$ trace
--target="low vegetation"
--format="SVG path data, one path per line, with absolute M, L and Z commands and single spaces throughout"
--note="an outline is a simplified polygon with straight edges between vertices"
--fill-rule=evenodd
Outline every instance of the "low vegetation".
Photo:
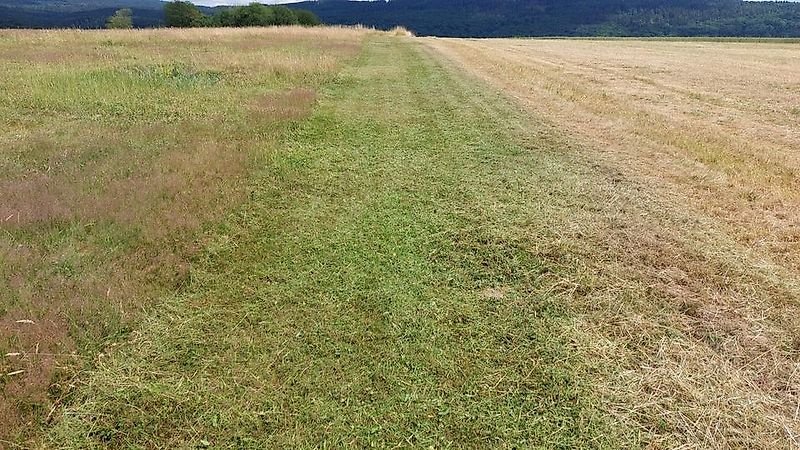
M 190 264 L 203 246 L 201 236 L 208 223 L 220 222 L 228 211 L 248 198 L 247 175 L 291 128 L 311 110 L 318 87 L 333 78 L 343 63 L 357 56 L 365 32 L 330 29 L 283 28 L 279 30 L 170 30 L 94 32 L 63 31 L 52 33 L 0 31 L 0 121 L 5 124 L 0 135 L 0 379 L 0 439 L 18 440 L 56 417 L 56 409 L 70 396 L 79 370 L 95 365 L 113 344 L 124 341 L 162 296 L 191 285 Z
M 794 42 L 756 42 L 419 39 L 401 27 L 386 33 L 355 29 L 285 27 L 268 29 L 186 29 L 91 32 L 0 32 L 0 116 L 8 126 L 0 135 L 0 384 L 1 443 L 50 447 L 295 447 L 792 448 L 800 438 L 798 376 L 800 364 L 800 246 Z
M 548 291 L 556 277 L 507 225 L 516 217 L 496 208 L 507 199 L 506 185 L 523 185 L 532 170 L 545 170 L 518 145 L 498 119 L 511 113 L 500 102 L 483 97 L 480 88 L 457 81 L 430 56 L 424 56 L 413 41 L 383 36 L 369 40 L 359 61 L 322 90 L 314 114 L 290 134 L 280 149 L 270 152 L 253 180 L 250 198 L 228 221 L 213 230 L 205 252 L 192 267 L 192 282 L 183 294 L 166 299 L 124 346 L 116 347 L 82 383 L 49 439 L 77 447 L 94 445 L 131 446 L 307 447 L 476 446 L 522 443 L 572 447 L 584 442 L 613 445 L 618 436 L 602 416 L 595 397 L 583 381 L 589 368 L 568 347 L 569 315 Z M 520 206 L 535 204 L 534 196 L 520 196 Z

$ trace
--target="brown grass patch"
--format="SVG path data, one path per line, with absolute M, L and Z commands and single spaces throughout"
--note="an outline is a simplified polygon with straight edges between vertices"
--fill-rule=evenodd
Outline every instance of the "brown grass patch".
M 400 26 L 396 26 L 394 27 L 388 31 L 388 33 L 394 36 L 405 37 L 412 37 L 416 36 L 409 30 L 404 27 Z
M 313 89 L 303 88 L 297 88 L 284 92 L 264 94 L 251 102 L 250 107 L 251 111 L 260 119 L 277 120 L 298 120 L 306 117 L 310 112 L 316 100 L 316 93 Z

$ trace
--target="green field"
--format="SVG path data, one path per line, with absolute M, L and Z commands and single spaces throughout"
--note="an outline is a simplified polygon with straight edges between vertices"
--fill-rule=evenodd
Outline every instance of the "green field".
M 687 155 L 657 158 L 649 135 L 662 128 L 654 113 L 627 112 L 611 103 L 631 85 L 602 79 L 608 93 L 582 91 L 589 76 L 576 81 L 547 71 L 561 66 L 517 55 L 545 55 L 550 44 L 565 62 L 587 61 L 582 45 L 604 45 L 610 74 L 629 45 L 640 45 L 657 62 L 677 55 L 662 42 L 596 41 L 540 41 L 523 50 L 518 41 L 440 41 L 358 29 L 275 28 L 239 30 L 159 30 L 124 32 L 0 32 L 0 355 L 0 446 L 71 448 L 497 447 L 506 448 L 791 448 L 800 429 L 796 413 L 797 326 L 798 272 L 792 252 L 748 247 L 746 231 L 720 219 L 713 206 L 739 204 L 709 193 L 692 198 L 678 177 Z M 707 173 L 718 169 L 762 199 L 767 191 L 793 206 L 794 172 L 783 173 L 781 190 L 763 180 L 778 169 L 754 163 L 745 178 L 741 161 L 708 144 L 703 149 Z M 632 129 L 598 128 L 589 113 L 631 124 Z M 673 125 L 670 143 L 699 139 L 687 126 Z M 777 44 L 713 43 L 732 53 Z M 684 91 L 650 83 L 660 94 Z M 636 77 L 658 64 L 644 61 Z

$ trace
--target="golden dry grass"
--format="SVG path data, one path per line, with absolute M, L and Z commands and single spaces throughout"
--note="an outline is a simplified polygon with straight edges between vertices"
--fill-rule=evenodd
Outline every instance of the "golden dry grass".
M 569 135 L 563 150 L 590 174 L 598 173 L 603 177 L 596 209 L 572 220 L 572 227 L 558 231 L 570 253 L 578 254 L 593 274 L 588 294 L 572 280 L 565 296 L 580 315 L 574 333 L 583 337 L 577 347 L 608 371 L 594 382 L 608 400 L 610 411 L 645 434 L 652 447 L 711 448 L 749 447 L 790 448 L 800 445 L 800 197 L 798 182 L 800 166 L 800 61 L 797 44 L 786 43 L 551 40 L 460 40 L 428 39 L 425 44 L 455 67 L 487 82 L 524 107 L 534 120 L 546 120 L 555 131 Z
M 217 222 L 246 197 L 248 174 L 283 137 L 293 122 L 306 117 L 315 101 L 315 89 L 359 53 L 365 32 L 351 29 L 285 27 L 265 29 L 146 30 L 128 31 L 0 31 L 0 254 L 0 443 L 27 428 L 21 439 L 30 438 L 72 388 L 71 378 L 77 369 L 91 367 L 98 353 L 124 336 L 153 300 L 184 285 L 204 226 Z

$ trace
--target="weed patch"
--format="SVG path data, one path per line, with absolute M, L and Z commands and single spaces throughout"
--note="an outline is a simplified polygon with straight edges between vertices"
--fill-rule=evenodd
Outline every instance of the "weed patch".
M 141 80 L 152 87 L 156 87 L 163 84 L 168 84 L 179 88 L 196 87 L 207 87 L 218 83 L 222 77 L 222 73 L 218 71 L 207 71 L 199 70 L 195 67 L 183 64 L 169 64 L 163 65 L 135 66 L 121 70 L 121 74 L 128 76 L 132 79 L 126 82 L 130 84 L 134 80 Z

